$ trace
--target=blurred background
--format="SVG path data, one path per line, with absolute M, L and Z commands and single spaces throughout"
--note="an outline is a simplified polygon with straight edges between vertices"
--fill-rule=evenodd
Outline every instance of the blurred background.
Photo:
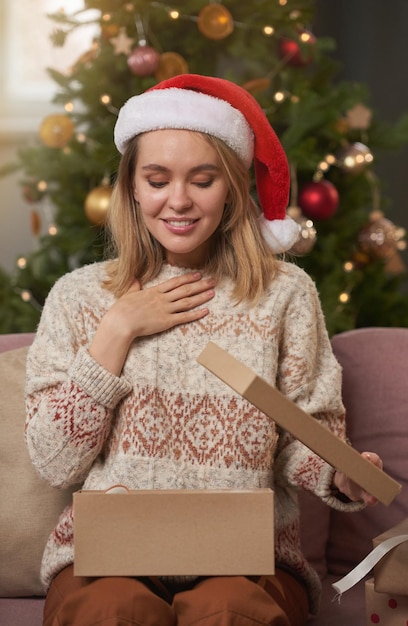
M 137 0 L 0 0 L 0 281 L 0 332 L 34 329 L 45 295 L 58 276 L 79 264 L 99 259 L 104 212 L 114 177 L 111 130 L 117 108 L 130 94 L 139 93 L 162 78 L 186 71 L 221 75 L 243 84 L 260 101 L 288 152 L 294 183 L 291 202 L 305 238 L 296 259 L 317 282 L 331 333 L 363 325 L 408 325 L 406 270 L 408 259 L 404 231 L 408 229 L 407 193 L 408 177 L 408 88 L 404 69 L 408 61 L 406 35 L 408 1 L 402 0 L 259 0 L 247 6 L 237 1 L 175 0 L 174 4 Z M 56 114 L 69 126 L 65 143 L 53 145 Z M 346 161 L 358 146 L 357 155 L 368 159 L 363 168 L 354 164 L 350 175 Z M 105 195 L 99 197 L 85 216 L 83 210 L 92 192 L 101 188 Z M 318 185 L 318 208 L 308 186 L 312 181 Z M 69 100 L 79 93 L 79 109 Z M 149 71 L 148 64 L 157 61 L 160 67 Z M 69 197 L 78 183 L 78 199 Z M 150 49 L 150 60 L 139 54 Z M 45 121 L 55 124 L 44 132 Z M 98 136 L 91 134 L 99 123 Z

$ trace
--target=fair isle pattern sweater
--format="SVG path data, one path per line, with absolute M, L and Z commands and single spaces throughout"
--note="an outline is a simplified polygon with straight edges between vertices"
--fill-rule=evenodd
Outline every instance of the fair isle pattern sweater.
M 252 307 L 244 303 L 234 305 L 231 300 L 231 285 L 226 281 L 216 288 L 209 315 L 197 322 L 177 327 L 157 335 L 136 339 L 131 346 L 121 376 L 115 377 L 92 359 L 87 350 L 102 317 L 114 301 L 113 295 L 101 286 L 105 275 L 105 263 L 97 263 L 74 271 L 58 280 L 47 298 L 35 340 L 29 351 L 27 366 L 27 412 L 26 439 L 32 461 L 45 480 L 58 488 L 80 483 L 84 489 L 105 490 L 115 484 L 122 484 L 131 489 L 177 489 L 272 488 L 275 493 L 275 542 L 276 562 L 293 570 L 304 580 L 309 591 L 312 612 L 316 610 L 320 591 L 319 579 L 301 554 L 296 490 L 304 487 L 337 509 L 357 509 L 360 504 L 345 504 L 333 497 L 330 487 L 334 469 L 197 363 L 196 359 L 210 339 L 231 353 L 338 435 L 345 438 L 344 410 L 341 399 L 339 366 L 332 353 L 316 289 L 309 277 L 293 264 L 280 262 L 280 271 L 259 303 Z M 71 505 L 65 509 L 47 543 L 42 561 L 42 578 L 45 590 L 58 572 L 73 561 L 73 513 Z M 150 284 L 156 284 L 187 270 L 164 265 L 160 275 Z

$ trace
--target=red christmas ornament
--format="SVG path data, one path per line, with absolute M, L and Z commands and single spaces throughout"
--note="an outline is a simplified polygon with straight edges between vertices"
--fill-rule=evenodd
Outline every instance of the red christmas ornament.
M 128 65 L 132 73 L 138 76 L 150 76 L 154 75 L 158 67 L 160 55 L 155 49 L 149 46 L 139 45 L 132 52 L 127 59 Z
M 339 196 L 336 188 L 330 181 L 322 180 L 323 181 L 310 182 L 304 185 L 300 191 L 298 199 L 298 203 L 305 216 L 313 220 L 324 220 L 330 218 L 336 212 L 339 201 Z
M 308 31 L 302 31 L 299 36 L 299 40 L 298 41 L 287 38 L 282 38 L 279 43 L 279 53 L 282 59 L 286 59 L 288 64 L 298 67 L 302 67 L 307 65 L 312 61 L 312 56 L 299 42 L 309 45 L 313 45 L 316 41 L 315 35 Z

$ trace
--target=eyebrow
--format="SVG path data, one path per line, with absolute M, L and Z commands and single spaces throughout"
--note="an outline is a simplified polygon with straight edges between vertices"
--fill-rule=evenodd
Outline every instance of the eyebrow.
M 211 171 L 218 172 L 222 169 L 219 166 L 211 163 L 204 163 L 190 169 L 189 173 L 193 174 L 202 172 L 203 171 Z M 167 167 L 157 164 L 152 163 L 145 165 L 140 168 L 145 171 L 151 171 L 161 173 L 166 173 L 170 171 Z

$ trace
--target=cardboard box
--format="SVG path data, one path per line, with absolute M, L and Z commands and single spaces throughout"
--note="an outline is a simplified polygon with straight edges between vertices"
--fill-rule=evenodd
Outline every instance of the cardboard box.
M 380 592 L 391 593 L 403 595 L 408 595 L 408 518 L 403 521 L 389 530 L 373 539 L 373 544 L 374 548 L 392 538 L 397 536 L 406 537 L 406 540 L 390 550 L 374 567 L 375 591 Z
M 273 491 L 269 489 L 249 490 L 150 490 L 131 491 L 127 493 L 108 493 L 101 491 L 81 491 L 74 493 L 74 575 L 85 576 L 121 575 L 125 576 L 196 575 L 269 575 L 274 573 L 274 522 Z
M 365 594 L 366 626 L 373 626 L 373 624 L 380 624 L 380 626 L 407 626 L 408 622 L 408 596 L 382 593 L 376 592 L 374 586 L 374 579 L 372 578 L 365 582 Z
M 205 367 L 251 403 L 334 467 L 344 472 L 353 480 L 383 503 L 389 505 L 401 489 L 401 485 L 366 459 L 352 447 L 337 437 L 328 429 L 311 416 L 302 410 L 294 403 L 243 364 L 213 342 L 209 342 L 198 358 L 198 362 Z

